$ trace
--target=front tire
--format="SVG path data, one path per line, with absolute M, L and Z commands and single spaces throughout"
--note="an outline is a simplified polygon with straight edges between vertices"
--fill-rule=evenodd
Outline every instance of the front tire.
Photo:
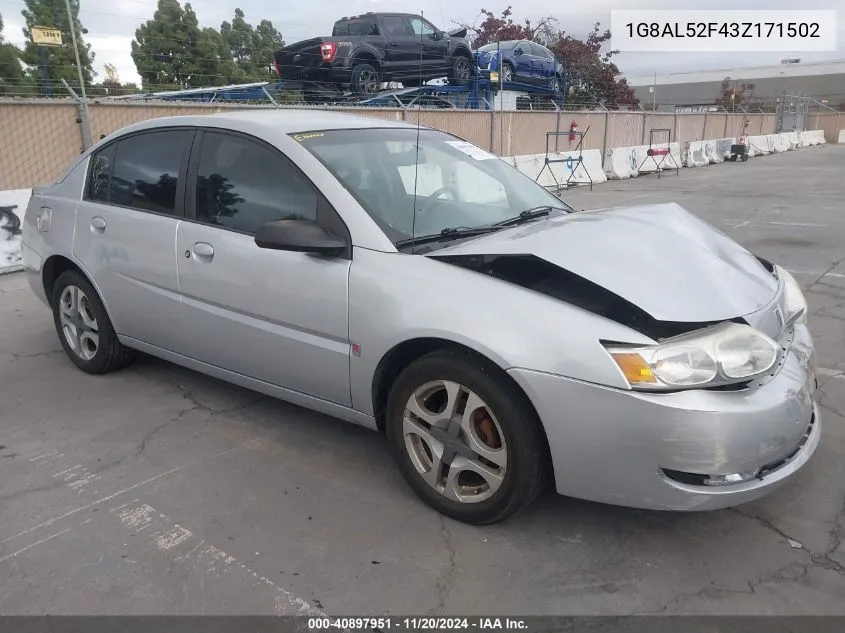
M 405 480 L 420 498 L 439 512 L 462 522 L 480 525 L 502 521 L 533 501 L 544 489 L 548 465 L 545 441 L 539 420 L 524 394 L 497 366 L 469 352 L 443 350 L 430 353 L 415 361 L 399 374 L 391 390 L 387 405 L 387 435 L 394 457 Z
M 134 351 L 120 343 L 103 304 L 91 283 L 80 272 L 70 270 L 62 273 L 55 281 L 51 299 L 55 326 L 63 348 L 70 360 L 81 370 L 90 374 L 104 374 L 124 367 L 133 359 Z
M 472 68 L 470 59 L 464 56 L 459 55 L 454 57 L 448 78 L 449 83 L 452 85 L 464 85 L 470 81 L 472 77 Z

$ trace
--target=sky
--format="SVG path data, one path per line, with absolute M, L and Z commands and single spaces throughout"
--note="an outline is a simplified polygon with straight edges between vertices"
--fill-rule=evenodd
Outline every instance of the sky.
M 809 6 L 792 0 L 585 0 L 575 3 L 546 0 L 480 0 L 461 3 L 445 0 L 322 0 L 316 2 L 245 0 L 194 0 L 191 4 L 198 16 L 201 25 L 219 28 L 222 21 L 231 19 L 237 6 L 244 11 L 247 21 L 254 24 L 265 18 L 273 21 L 287 43 L 329 33 L 335 18 L 372 11 L 398 11 L 423 14 L 441 28 L 448 29 L 458 23 L 474 23 L 482 7 L 499 14 L 509 3 L 518 8 L 515 18 L 536 20 L 545 16 L 554 16 L 563 30 L 577 37 L 585 37 L 596 21 L 609 29 L 611 9 L 722 9 L 767 10 L 804 8 L 837 10 L 838 51 L 825 53 L 622 53 L 614 58 L 622 73 L 632 75 L 743 67 L 780 63 L 783 57 L 800 57 L 802 62 L 845 59 L 845 0 L 811 0 Z M 89 32 L 85 37 L 95 51 L 95 71 L 103 78 L 105 63 L 114 64 L 122 82 L 139 81 L 130 53 L 130 43 L 138 26 L 153 16 L 156 0 L 81 0 L 80 19 Z M 24 0 L 0 0 L 0 12 L 5 24 L 4 35 L 7 41 L 20 45 L 24 43 L 22 10 L 25 6 Z

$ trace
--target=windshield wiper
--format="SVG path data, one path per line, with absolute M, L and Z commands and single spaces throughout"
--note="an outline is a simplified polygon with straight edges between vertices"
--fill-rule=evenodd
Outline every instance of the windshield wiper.
M 551 211 L 558 210 L 565 211 L 565 209 L 548 205 L 540 206 L 525 210 L 516 216 L 503 220 L 492 225 L 492 226 L 496 227 L 513 226 L 521 224 L 537 218 L 549 215 Z
M 494 231 L 502 227 L 489 226 L 471 227 L 448 227 L 443 229 L 438 233 L 399 240 L 395 242 L 395 246 L 399 247 L 424 244 L 434 242 L 447 241 L 489 233 Z

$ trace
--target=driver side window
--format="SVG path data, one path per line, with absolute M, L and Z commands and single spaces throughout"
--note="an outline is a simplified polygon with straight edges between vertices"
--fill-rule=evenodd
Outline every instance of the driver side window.
M 309 181 L 275 149 L 240 136 L 213 132 L 204 132 L 196 178 L 195 201 L 196 221 L 215 225 L 254 235 L 263 224 L 284 219 L 317 220 L 317 192 Z
M 420 18 L 412 18 L 411 21 L 412 28 L 414 32 L 417 36 L 429 36 L 435 34 L 435 29 L 428 23 Z

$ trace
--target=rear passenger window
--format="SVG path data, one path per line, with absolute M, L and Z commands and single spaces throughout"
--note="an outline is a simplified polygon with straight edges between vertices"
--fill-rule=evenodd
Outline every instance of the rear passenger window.
M 407 27 L 407 22 L 405 17 L 399 16 L 382 16 L 382 24 L 384 31 L 384 35 L 389 36 L 409 36 L 412 34 Z
M 193 132 L 185 130 L 164 130 L 138 134 L 118 141 L 110 182 L 108 202 L 156 213 L 175 214 L 176 194 L 180 167 L 188 151 Z
M 91 173 L 88 189 L 88 198 L 95 201 L 108 202 L 108 188 L 114 162 L 114 158 L 117 145 L 113 143 L 94 154 L 92 158 Z
M 203 137 L 197 174 L 196 193 L 196 221 L 227 227 L 242 232 L 253 234 L 265 223 L 286 219 L 317 221 L 317 194 L 312 184 L 276 150 L 257 142 L 234 135 L 206 132 Z

